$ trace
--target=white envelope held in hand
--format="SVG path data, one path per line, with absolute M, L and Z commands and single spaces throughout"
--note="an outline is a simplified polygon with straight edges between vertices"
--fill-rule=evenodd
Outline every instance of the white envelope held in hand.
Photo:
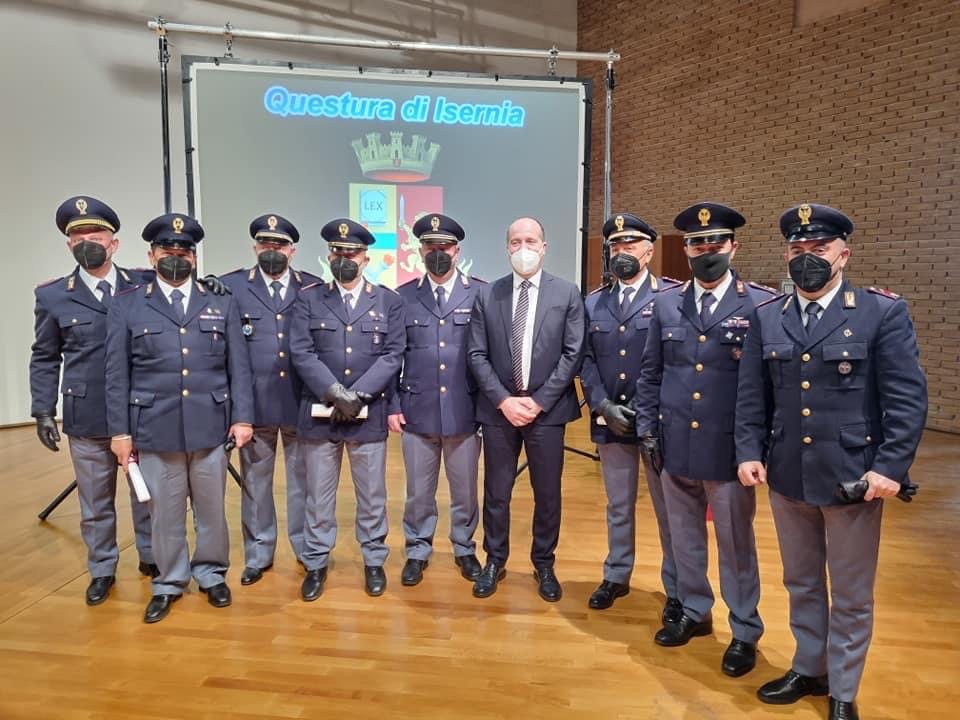
M 134 491 L 139 502 L 147 502 L 151 500 L 151 496 L 148 490 L 135 455 L 133 455 L 128 462 L 127 469 L 127 474 Z
M 311 417 L 325 419 L 329 419 L 334 411 L 334 407 L 325 403 L 314 403 L 311 407 Z M 356 419 L 357 420 L 366 420 L 368 417 L 368 406 L 364 405 L 361 409 Z

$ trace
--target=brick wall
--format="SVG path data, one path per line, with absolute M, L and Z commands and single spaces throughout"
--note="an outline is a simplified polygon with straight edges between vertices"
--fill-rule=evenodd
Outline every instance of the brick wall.
M 960 50 L 960 4 L 955 0 L 903 0 L 879 3 L 795 28 L 793 0 L 641 1 L 579 0 L 578 43 L 580 50 L 622 52 L 614 98 L 612 207 L 636 212 L 662 231 L 670 229 L 675 212 L 700 199 L 729 203 L 745 215 L 749 223 L 738 235 L 742 245 L 735 263 L 746 278 L 773 285 L 787 275 L 777 221 L 781 211 L 801 201 L 821 202 L 844 209 L 857 223 L 848 275 L 857 285 L 880 285 L 905 296 L 910 302 L 930 387 L 929 427 L 960 433 L 960 269 L 949 262 L 960 257 Z M 599 237 L 602 220 L 604 66 L 582 62 L 579 74 L 595 78 L 590 217 L 591 237 Z

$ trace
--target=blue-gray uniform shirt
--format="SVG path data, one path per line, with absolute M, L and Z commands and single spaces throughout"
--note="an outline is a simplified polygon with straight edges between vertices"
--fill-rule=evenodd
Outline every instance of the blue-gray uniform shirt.
M 701 324 L 692 281 L 662 293 L 656 303 L 649 327 L 635 398 L 637 435 L 660 434 L 665 470 L 673 475 L 706 481 L 737 481 L 733 434 L 738 372 L 743 344 L 750 327 L 750 316 L 756 306 L 777 297 L 775 291 L 740 280 L 731 270 L 732 280 L 705 325 Z
M 371 442 L 385 440 L 387 435 L 386 419 L 388 410 L 387 392 L 391 391 L 401 366 L 404 344 L 403 301 L 395 291 L 363 281 L 360 286 L 357 303 L 348 316 L 338 285 L 333 281 L 304 287 L 295 302 L 291 331 L 290 349 L 294 366 L 303 381 L 297 432 L 301 438 L 316 440 Z M 328 389 L 336 383 L 371 396 L 367 420 L 343 423 L 311 417 L 312 404 L 322 402 Z
M 183 321 L 179 321 L 172 306 L 155 281 L 115 297 L 110 309 L 107 336 L 106 378 L 107 398 L 107 425 L 110 436 L 132 434 L 135 448 L 157 452 L 191 452 L 212 448 L 225 442 L 229 425 L 240 422 L 253 424 L 254 416 L 251 373 L 236 299 L 231 295 L 218 296 L 208 292 L 202 283 L 193 282 Z
M 858 289 L 845 280 L 839 293 L 830 301 L 809 338 L 801 317 L 797 295 L 757 308 L 744 349 L 740 376 L 736 426 L 737 462 L 766 460 L 768 483 L 773 490 L 792 499 L 815 505 L 828 505 L 840 502 L 834 495 L 838 482 L 858 479 L 869 469 L 901 483 L 907 479 L 925 423 L 927 408 L 926 378 L 920 366 L 916 338 L 906 302 L 887 291 Z
M 306 272 L 291 269 L 287 271 L 286 288 L 278 307 L 273 297 L 273 292 L 258 267 L 247 269 L 240 269 L 222 276 L 221 280 L 230 288 L 239 306 L 241 327 L 249 357 L 253 378 L 254 412 L 254 425 L 260 427 L 287 427 L 296 426 L 302 387 L 300 379 L 293 367 L 290 355 L 290 328 L 296 297 L 303 286 L 319 282 L 321 278 Z

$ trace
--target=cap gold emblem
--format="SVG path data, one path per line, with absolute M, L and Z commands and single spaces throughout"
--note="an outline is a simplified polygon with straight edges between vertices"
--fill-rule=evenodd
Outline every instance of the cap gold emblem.
M 431 227 L 434 232 L 438 232 L 440 224 L 440 219 L 435 216 L 431 220 Z
M 75 206 L 80 215 L 85 215 L 88 205 L 84 198 L 80 198 L 75 201 Z
M 812 207 L 808 204 L 805 203 L 800 206 L 798 210 L 798 214 L 800 221 L 801 225 L 805 225 L 809 224 L 812 213 Z
M 698 218 L 701 224 L 701 227 L 707 227 L 709 223 L 711 216 L 710 210 L 704 207 L 699 210 L 698 214 Z
M 180 217 L 175 217 L 172 223 L 172 227 L 177 234 L 179 234 L 182 232 L 184 225 L 184 220 Z
M 344 239 L 348 237 L 349 231 L 349 227 L 347 223 L 342 223 L 338 226 L 338 230 L 341 238 Z
M 624 219 L 622 215 L 617 215 L 614 220 L 617 232 L 622 232 L 624 225 Z
M 270 230 L 275 230 L 278 224 L 277 217 L 272 215 L 267 218 L 267 223 Z

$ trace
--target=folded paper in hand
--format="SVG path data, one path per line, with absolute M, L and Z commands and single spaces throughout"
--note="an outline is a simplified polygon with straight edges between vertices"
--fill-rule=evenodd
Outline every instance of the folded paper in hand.
M 334 410 L 334 406 L 323 403 L 313 403 L 311 407 L 311 417 L 316 418 L 329 419 Z M 366 420 L 368 417 L 368 408 L 365 404 L 361 409 L 356 419 L 359 420 Z

